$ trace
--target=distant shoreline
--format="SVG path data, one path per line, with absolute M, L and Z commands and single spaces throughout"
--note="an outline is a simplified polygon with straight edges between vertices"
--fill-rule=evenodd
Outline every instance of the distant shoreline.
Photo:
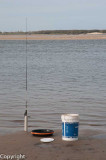
M 70 35 L 66 34 L 53 34 L 55 35 L 51 34 L 35 34 L 27 35 L 27 39 L 30 40 L 88 40 L 93 39 L 91 40 L 96 39 L 94 40 L 101 39 L 106 39 L 106 34 L 99 33 L 101 34 L 95 33 L 91 33 L 93 34 L 87 33 L 89 34 L 79 34 L 75 35 L 69 34 Z M 26 35 L 0 35 L 0 40 L 26 40 Z

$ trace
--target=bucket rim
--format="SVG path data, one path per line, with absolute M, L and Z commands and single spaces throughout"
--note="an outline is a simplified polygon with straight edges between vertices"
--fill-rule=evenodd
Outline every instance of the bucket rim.
M 73 116 L 71 117 L 79 116 L 79 114 L 64 114 L 61 116 Z

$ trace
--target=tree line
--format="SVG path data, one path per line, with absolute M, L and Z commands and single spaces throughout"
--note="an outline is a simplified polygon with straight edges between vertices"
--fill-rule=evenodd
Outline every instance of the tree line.
M 101 33 L 106 33 L 106 30 L 100 30 L 94 29 L 92 30 L 48 30 L 34 31 L 28 31 L 27 34 L 31 34 L 29 35 L 34 34 L 74 34 L 72 35 L 80 34 L 84 34 L 96 32 Z M 18 31 L 16 32 L 0 32 L 0 35 L 25 35 L 26 33 L 27 32 L 22 31 Z

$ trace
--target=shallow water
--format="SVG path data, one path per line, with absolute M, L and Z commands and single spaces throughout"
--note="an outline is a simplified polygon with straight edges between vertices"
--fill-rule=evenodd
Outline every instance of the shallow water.
M 39 40 L 30 40 L 27 45 L 28 51 L 28 105 L 29 125 L 30 129 L 41 128 L 48 128 L 57 129 L 61 128 L 61 114 L 66 113 L 80 113 L 80 124 L 81 128 L 106 130 L 106 40 Z M 23 129 L 23 122 L 25 106 L 26 95 L 25 88 L 25 68 L 26 42 L 21 40 L 10 41 L 6 40 L 4 41 L 0 41 L 0 129 L 3 133 L 7 131 L 9 132 Z

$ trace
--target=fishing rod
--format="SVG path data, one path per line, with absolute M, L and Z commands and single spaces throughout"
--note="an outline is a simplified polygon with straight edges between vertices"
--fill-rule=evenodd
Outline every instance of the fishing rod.
M 28 89 L 27 84 L 27 17 L 26 19 L 26 103 L 25 107 L 24 120 L 24 131 L 26 131 L 27 133 L 28 129 L 28 107 L 27 94 L 27 87 Z

